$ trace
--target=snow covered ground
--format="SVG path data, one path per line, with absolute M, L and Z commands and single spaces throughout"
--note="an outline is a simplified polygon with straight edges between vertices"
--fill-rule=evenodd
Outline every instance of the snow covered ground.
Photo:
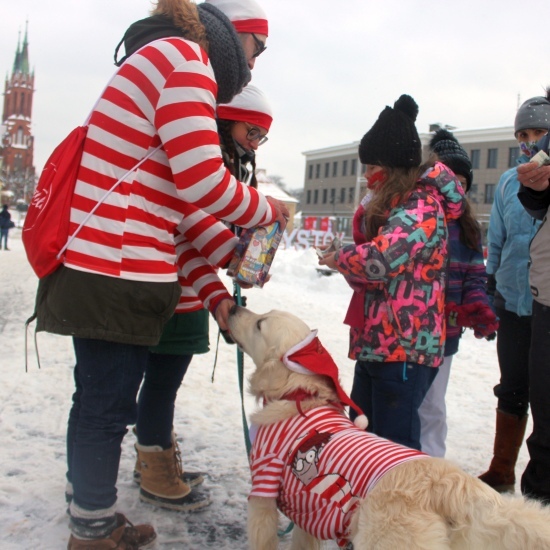
M 65 431 L 73 385 L 72 374 L 74 357 L 70 338 L 40 333 L 37 337 L 42 369 L 37 367 L 31 331 L 29 335 L 29 371 L 24 370 L 24 321 L 32 314 L 37 280 L 27 263 L 20 237 L 20 228 L 10 231 L 10 251 L 0 251 L 0 432 L 2 439 L 0 454 L 0 547 L 4 550 L 36 549 L 49 550 L 64 548 L 68 537 L 64 498 L 65 448 Z M 134 459 L 133 436 L 130 432 L 124 440 L 118 483 L 119 508 L 134 523 L 151 522 L 159 532 L 158 548 L 196 550 L 210 548 L 233 550 L 246 548 L 246 499 L 250 484 L 241 417 L 235 347 L 220 341 L 215 378 L 211 381 L 215 357 L 216 325 L 211 323 L 211 352 L 194 358 L 178 397 L 175 426 L 182 449 L 185 468 L 205 470 L 209 475 L 206 483 L 214 503 L 202 513 L 185 514 L 160 510 L 140 502 L 132 477 Z M 342 323 L 351 292 L 341 276 L 319 276 L 315 269 L 317 262 L 314 250 L 279 250 L 271 271 L 272 279 L 264 288 L 247 291 L 248 307 L 257 312 L 279 309 L 293 312 L 319 331 L 319 337 L 339 365 L 344 388 L 350 391 L 354 365 L 347 357 L 348 330 Z M 496 400 L 491 391 L 499 375 L 494 341 L 476 340 L 470 331 L 464 335 L 459 353 L 455 356 L 447 398 L 449 413 L 448 457 L 474 476 L 486 470 L 492 455 Z M 526 464 L 528 455 L 524 444 L 515 474 L 520 476 Z M 253 400 L 247 396 L 245 402 L 247 412 L 253 411 Z M 245 370 L 251 372 L 251 360 L 245 357 Z M 333 543 L 325 543 L 325 550 L 337 548 Z M 281 548 L 287 547 L 288 537 L 281 542 Z

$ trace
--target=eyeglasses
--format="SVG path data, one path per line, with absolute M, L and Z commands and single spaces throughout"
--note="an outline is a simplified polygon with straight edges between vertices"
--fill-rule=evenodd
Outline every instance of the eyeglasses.
M 253 33 L 251 33 L 251 37 L 252 36 L 257 48 L 256 52 L 254 53 L 252 57 L 255 58 L 262 54 L 267 48 L 267 47 L 264 42 L 263 42 L 257 38 L 257 36 Z
M 268 141 L 268 135 L 262 134 L 258 127 L 250 126 L 249 124 L 245 123 L 247 130 L 246 139 L 250 141 L 254 141 L 258 140 L 258 146 L 263 144 Z

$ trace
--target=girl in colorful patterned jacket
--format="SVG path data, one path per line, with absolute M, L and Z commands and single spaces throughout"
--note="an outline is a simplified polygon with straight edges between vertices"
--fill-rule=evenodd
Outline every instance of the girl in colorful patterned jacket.
M 321 258 L 320 263 L 340 271 L 354 291 L 345 321 L 351 327 L 349 357 L 356 362 L 351 398 L 365 413 L 369 421 L 368 431 L 414 449 L 420 449 L 420 423 L 418 410 L 443 360 L 445 333 L 444 287 L 448 245 L 446 219 L 458 218 L 464 210 L 464 193 L 453 173 L 440 163 L 421 169 L 421 142 L 414 124 L 419 108 L 410 96 L 402 95 L 393 106 L 383 110 L 374 125 L 362 138 L 359 148 L 360 161 L 366 166 L 365 174 L 371 193 L 363 200 L 355 217 L 355 242 Z
M 150 348 L 143 382 L 138 398 L 137 418 L 135 430 L 138 441 L 136 447 L 138 456 L 133 478 L 140 484 L 140 499 L 157 506 L 179 511 L 197 511 L 208 505 L 210 500 L 205 491 L 197 488 L 203 480 L 203 473 L 184 470 L 173 430 L 174 410 L 178 390 L 194 355 L 209 352 L 209 327 L 208 312 L 214 315 L 220 301 L 232 299 L 224 283 L 220 280 L 215 266 L 226 267 L 238 239 L 223 223 L 214 221 L 200 210 L 179 225 L 176 241 L 179 280 L 182 292 L 175 313 L 165 327 L 158 346 Z M 253 161 L 255 151 L 261 143 L 265 143 L 272 121 L 272 111 L 265 94 L 253 85 L 249 85 L 228 104 L 222 104 L 217 107 L 217 122 L 226 165 L 234 175 L 240 175 L 241 181 L 247 181 L 245 163 Z M 251 185 L 256 186 L 253 171 Z
M 37 297 L 37 330 L 72 336 L 76 355 L 75 386 L 67 433 L 67 453 L 70 508 L 70 550 L 113 547 L 142 547 L 156 538 L 152 525 L 128 526 L 124 515 L 116 512 L 116 482 L 125 428 L 135 423 L 137 394 L 148 359 L 149 347 L 156 345 L 182 293 L 178 278 L 175 241 L 180 223 L 199 212 L 246 228 L 283 218 L 287 207 L 238 181 L 223 164 L 215 118 L 217 102 L 228 102 L 248 84 L 255 61 L 265 48 L 268 31 L 267 16 L 255 0 L 208 0 L 196 5 L 188 0 L 157 0 L 152 16 L 132 24 L 123 38 L 126 54 L 92 111 L 71 206 L 71 233 L 112 185 L 150 152 L 157 151 L 128 176 L 100 207 L 67 248 L 63 266 L 40 282 Z M 215 316 L 222 329 L 233 301 L 227 297 L 218 303 Z
M 446 337 L 444 347 L 444 360 L 438 369 L 438 373 L 426 395 L 419 410 L 421 425 L 421 447 L 423 452 L 435 457 L 444 457 L 446 450 L 447 423 L 445 399 L 453 356 L 458 351 L 459 343 L 464 327 L 472 328 L 476 337 L 493 339 L 498 326 L 498 320 L 489 303 L 486 291 L 487 278 L 483 258 L 480 227 L 472 213 L 470 203 L 466 199 L 464 212 L 458 220 L 452 219 L 448 220 L 449 243 L 450 243 L 445 296 L 447 315 Z M 430 142 L 431 155 L 427 163 L 434 163 L 437 159 L 453 171 L 467 195 L 472 183 L 472 164 L 466 152 L 451 132 L 441 129 L 436 132 Z

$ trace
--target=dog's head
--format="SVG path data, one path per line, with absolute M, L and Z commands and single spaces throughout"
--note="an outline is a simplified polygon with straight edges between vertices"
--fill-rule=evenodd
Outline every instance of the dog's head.
M 335 388 L 327 376 L 308 375 L 290 371 L 281 360 L 285 353 L 311 335 L 311 329 L 299 318 L 287 312 L 274 310 L 264 314 L 256 314 L 247 309 L 235 306 L 231 311 L 228 321 L 229 329 L 232 337 L 242 350 L 253 359 L 256 369 L 249 379 L 251 392 L 257 399 L 276 400 L 300 388 L 322 399 L 331 400 L 336 399 Z
M 236 306 L 231 310 L 228 322 L 230 332 L 232 337 L 242 350 L 249 355 L 257 366 L 262 364 L 269 358 L 280 358 L 291 348 L 308 336 L 311 330 L 304 322 L 297 317 L 287 312 L 274 310 L 264 314 L 256 314 L 248 309 Z

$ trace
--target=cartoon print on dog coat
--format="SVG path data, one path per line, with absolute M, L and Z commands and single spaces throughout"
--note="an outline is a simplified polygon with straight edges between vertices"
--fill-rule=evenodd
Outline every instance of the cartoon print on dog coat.
M 319 433 L 315 432 L 312 436 L 308 432 L 306 441 L 301 441 L 305 438 L 300 438 L 301 444 L 294 452 L 291 464 L 292 472 L 306 487 L 307 491 L 318 495 L 322 498 L 330 500 L 341 508 L 343 513 L 347 513 L 352 504 L 356 501 L 358 497 L 353 497 L 351 485 L 344 477 L 337 473 L 320 474 L 318 467 L 319 456 L 326 444 L 330 441 L 332 434 L 324 432 Z

